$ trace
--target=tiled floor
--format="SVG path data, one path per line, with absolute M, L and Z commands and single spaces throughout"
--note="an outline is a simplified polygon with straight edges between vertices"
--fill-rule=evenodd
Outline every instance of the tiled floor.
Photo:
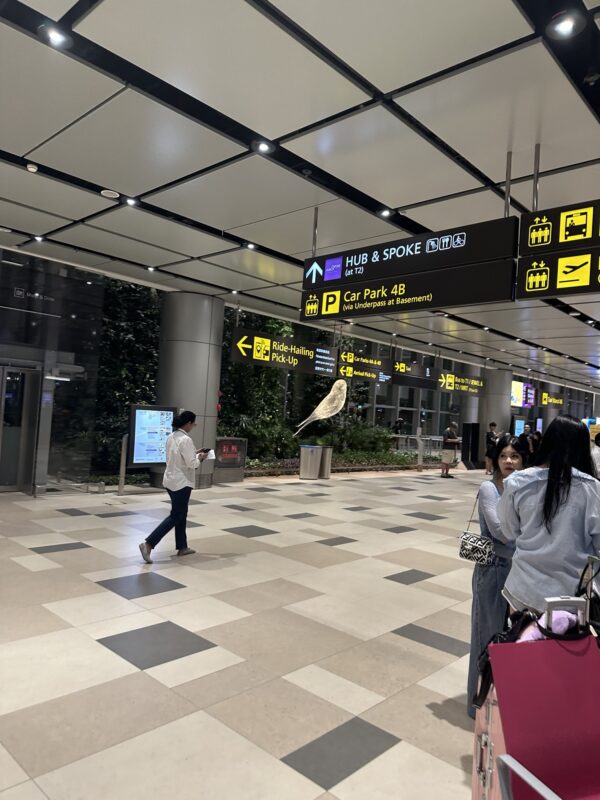
M 482 473 L 457 473 L 452 485 L 433 474 L 390 474 L 341 476 L 315 484 L 291 478 L 250 481 L 193 493 L 188 538 L 197 555 L 176 559 L 172 533 L 156 549 L 152 566 L 141 562 L 137 545 L 167 511 L 164 496 L 54 495 L 36 501 L 21 495 L 0 495 L 0 797 L 4 800 L 48 800 L 166 798 L 216 800 L 420 800 L 424 798 L 469 799 L 472 727 L 463 707 L 469 644 L 470 568 L 457 558 L 457 538 L 471 509 Z

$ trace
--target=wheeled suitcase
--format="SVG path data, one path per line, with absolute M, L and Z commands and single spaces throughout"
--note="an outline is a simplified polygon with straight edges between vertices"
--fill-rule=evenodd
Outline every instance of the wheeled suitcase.
M 495 688 L 493 684 L 481 708 L 476 711 L 472 781 L 472 800 L 502 800 L 496 762 L 497 757 L 506 753 L 505 743 L 500 712 Z

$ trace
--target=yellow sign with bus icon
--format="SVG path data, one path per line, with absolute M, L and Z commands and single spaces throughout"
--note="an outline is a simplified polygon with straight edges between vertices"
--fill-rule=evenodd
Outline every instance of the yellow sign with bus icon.
M 591 205 L 590 207 L 580 208 L 562 212 L 560 216 L 560 224 L 559 241 L 562 243 L 587 239 L 592 237 L 593 229 L 593 223 L 594 209 Z

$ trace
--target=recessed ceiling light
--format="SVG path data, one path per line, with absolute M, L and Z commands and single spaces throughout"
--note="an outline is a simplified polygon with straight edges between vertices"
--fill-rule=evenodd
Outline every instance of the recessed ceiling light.
M 87 286 L 88 285 L 92 285 L 92 281 L 86 281 Z
M 521 340 L 520 338 L 516 338 L 515 340 L 516 342 L 520 342 Z
M 490 360 L 490 357 L 486 357 L 485 360 L 488 361 Z
M 108 189 L 104 189 L 100 191 L 101 196 L 102 196 L 108 199 L 119 199 L 120 195 L 119 193 L 113 190 Z
M 509 367 L 513 367 L 513 364 L 511 363 L 508 364 Z
M 428 346 L 431 346 L 429 347 L 433 346 L 433 343 L 432 342 L 428 342 Z
M 594 324 L 595 321 L 593 319 L 589 319 L 588 321 L 587 319 L 587 324 L 591 324 L 590 325 Z
M 569 316 L 580 316 L 580 312 L 576 311 L 571 311 L 567 313 L 569 313 Z
M 38 236 L 40 235 L 34 237 L 34 238 L 36 242 L 42 242 L 43 240 L 43 236 Z
M 232 294 L 234 295 L 238 293 L 237 290 L 232 290 L 231 293 Z
M 501 351 L 502 352 L 506 352 L 506 349 L 505 348 L 501 348 L 500 352 Z
M 450 317 L 449 316 L 449 314 L 448 313 L 444 313 L 443 317 L 444 316 L 446 318 Z
M 256 146 L 258 152 L 265 154 L 274 150 L 274 146 L 268 142 L 264 141 L 260 141 Z
M 137 205 L 137 200 L 134 198 L 128 197 L 130 198 L 127 198 L 126 202 L 128 206 L 133 206 Z
M 546 27 L 546 32 L 547 36 L 553 39 L 565 39 L 579 34 L 586 27 L 586 18 L 576 10 L 571 11 L 563 10 L 553 16 L 551 20 Z
M 392 336 L 395 337 L 397 336 L 397 333 L 392 333 Z
M 256 245 L 253 243 L 246 243 L 246 248 L 252 250 L 256 248 Z
M 386 209 L 383 209 L 378 212 L 381 217 L 387 218 L 391 216 L 393 212 L 389 209 L 385 208 Z
M 489 331 L 489 327 L 488 326 L 484 326 L 483 330 L 485 331 Z
M 150 266 L 146 268 L 148 269 L 147 270 L 151 272 L 155 271 L 155 268 Z
M 37 173 L 38 171 L 38 167 L 36 164 L 32 163 L 28 163 L 26 166 L 27 171 L 31 173 Z
M 68 38 L 56 28 L 49 28 L 47 31 L 47 35 L 50 42 L 54 47 L 59 47 L 65 44 Z

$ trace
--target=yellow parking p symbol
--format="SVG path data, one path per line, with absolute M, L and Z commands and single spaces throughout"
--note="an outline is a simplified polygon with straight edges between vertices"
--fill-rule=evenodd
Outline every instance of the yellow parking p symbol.
M 324 292 L 322 299 L 322 303 L 321 312 L 323 315 L 339 313 L 341 292 L 339 291 Z

